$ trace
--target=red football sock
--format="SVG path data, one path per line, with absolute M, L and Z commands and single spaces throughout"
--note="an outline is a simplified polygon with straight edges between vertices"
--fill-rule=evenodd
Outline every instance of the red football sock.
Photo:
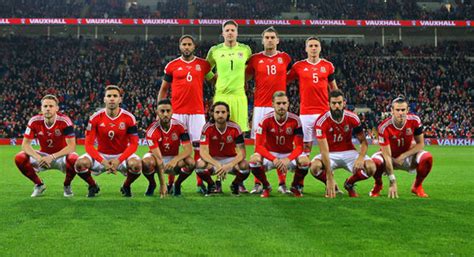
M 268 188 L 270 185 L 267 179 L 264 168 L 262 167 L 253 167 L 255 168 L 251 168 L 252 172 L 254 175 L 256 177 L 261 181 L 264 188 Z
M 322 170 L 324 171 L 319 172 L 321 173 L 316 176 L 314 174 L 313 177 L 314 177 L 318 180 L 319 180 L 325 184 L 326 184 L 327 179 L 326 176 L 326 171 Z
M 260 180 L 256 177 L 254 177 L 254 184 L 262 184 Z
M 78 156 L 75 154 L 68 154 L 66 157 L 66 176 L 64 182 L 64 186 L 69 186 L 76 175 L 76 173 L 74 167 L 76 160 L 77 162 Z
M 151 174 L 149 172 L 148 174 L 144 172 L 143 173 L 143 174 L 148 181 L 149 182 L 149 186 L 155 186 L 156 188 L 156 181 L 154 177 L 156 176 L 154 176 L 155 174 L 154 170 Z
M 367 179 L 369 176 L 361 169 L 359 169 L 347 180 L 347 183 L 352 185 L 358 181 Z
M 123 186 L 128 187 L 130 187 L 133 182 L 140 176 L 140 173 L 132 173 L 129 171 L 127 171 L 127 176 L 125 181 L 123 185 Z
M 385 169 L 385 165 L 384 165 L 383 161 L 377 158 L 372 158 L 372 161 L 375 163 L 376 167 L 376 171 L 374 175 L 373 176 L 376 185 L 383 185 L 382 176 Z
M 278 177 L 279 185 L 283 185 L 286 184 L 286 178 L 287 174 L 285 173 L 284 173 L 278 169 L 277 168 L 277 173 Z
M 424 153 L 423 153 L 416 168 L 417 175 L 415 180 L 414 187 L 418 187 L 422 185 L 422 183 L 427 176 L 430 172 L 432 168 L 433 158 L 431 154 L 432 153 L 426 152 Z
M 292 187 L 301 186 L 303 186 L 303 183 L 304 179 L 308 172 L 308 169 L 304 169 L 296 168 L 293 181 L 292 183 Z
M 175 175 L 173 174 L 168 174 L 168 184 L 171 185 L 174 183 L 175 179 Z
M 240 171 L 236 171 L 236 175 L 235 178 L 232 183 L 238 185 L 239 185 L 245 181 L 248 177 L 250 174 L 249 172 L 245 173 L 241 173 Z
M 26 153 L 22 152 L 19 152 L 15 157 L 15 162 L 18 168 L 24 176 L 31 180 L 34 184 L 39 185 L 43 184 L 43 183 L 36 173 L 36 172 L 30 162 L 30 158 Z
M 210 185 L 212 185 L 216 183 L 212 180 L 211 173 L 208 169 L 206 169 L 203 171 L 196 174 L 202 179 L 202 180 L 207 182 L 209 186 Z
M 197 186 L 199 187 L 203 185 L 203 181 L 201 177 L 196 173 L 196 178 Z M 194 151 L 194 160 L 197 162 L 199 160 L 200 156 L 200 151 L 196 149 Z
M 182 168 L 180 171 L 180 173 L 178 177 L 178 178 L 175 183 L 177 184 L 175 185 L 181 185 L 183 181 L 189 177 L 192 173 L 192 170 L 191 172 L 186 168 Z

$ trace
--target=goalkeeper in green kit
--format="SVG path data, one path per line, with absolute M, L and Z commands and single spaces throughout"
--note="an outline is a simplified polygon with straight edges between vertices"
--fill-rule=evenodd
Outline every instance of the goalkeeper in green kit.
M 217 73 L 217 80 L 215 85 L 216 89 L 214 97 L 214 102 L 221 101 L 226 102 L 230 108 L 230 120 L 234 121 L 241 127 L 242 131 L 249 131 L 248 122 L 248 102 L 245 90 L 245 72 L 246 64 L 252 53 L 250 47 L 244 44 L 237 42 L 238 26 L 234 20 L 228 20 L 222 26 L 222 34 L 224 38 L 224 42 L 210 48 L 207 56 L 207 60 L 211 66 L 211 71 L 215 66 Z M 207 74 L 206 78 L 209 80 L 215 76 L 212 71 Z

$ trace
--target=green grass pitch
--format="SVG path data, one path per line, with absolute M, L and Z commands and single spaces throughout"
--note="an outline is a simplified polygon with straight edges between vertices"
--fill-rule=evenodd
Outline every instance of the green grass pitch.
M 305 197 L 298 199 L 276 193 L 276 175 L 273 170 L 268 174 L 274 187 L 271 198 L 263 199 L 254 195 L 231 197 L 228 186 L 232 177 L 225 180 L 224 196 L 203 197 L 195 193 L 195 176 L 190 177 L 183 185 L 183 197 L 162 199 L 145 197 L 146 179 L 140 177 L 132 187 L 134 195 L 130 200 L 120 196 L 119 188 L 124 178 L 120 175 L 102 175 L 95 178 L 101 184 L 101 193 L 96 199 L 85 198 L 87 187 L 78 176 L 73 182 L 74 197 L 68 200 L 62 196 L 63 174 L 54 170 L 40 174 L 48 187 L 43 197 L 34 199 L 30 198 L 33 186 L 15 167 L 13 159 L 19 147 L 1 146 L 0 154 L 0 256 L 474 256 L 474 196 L 473 192 L 474 172 L 474 149 L 469 147 L 426 147 L 434 155 L 434 168 L 423 185 L 430 198 L 421 200 L 410 193 L 410 188 L 415 176 L 402 171 L 397 171 L 400 199 L 379 198 L 373 199 L 367 197 L 373 183 L 372 179 L 358 183 L 357 190 L 362 197 L 353 200 L 346 195 L 331 199 L 324 199 L 324 186 L 309 175 L 305 178 Z M 336 179 L 340 185 L 350 173 L 339 169 L 336 173 Z M 253 175 L 245 182 L 248 188 L 252 188 L 253 180 Z M 142 154 L 148 149 L 141 147 L 138 154 Z M 253 147 L 248 147 L 248 153 L 253 152 Z M 371 146 L 370 154 L 377 149 Z M 83 153 L 84 149 L 79 147 L 78 152 Z M 387 185 L 382 192 L 386 196 Z M 293 178 L 289 174 L 288 183 Z

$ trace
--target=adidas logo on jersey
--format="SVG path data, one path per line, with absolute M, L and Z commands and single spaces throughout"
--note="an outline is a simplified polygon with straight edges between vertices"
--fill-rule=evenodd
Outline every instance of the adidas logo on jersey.
M 308 71 L 308 68 L 304 68 L 303 72 L 304 71 Z
M 106 124 L 102 123 L 98 126 L 103 127 L 105 127 L 105 125 Z
M 40 135 L 41 135 L 41 136 L 45 134 L 41 131 L 37 134 Z
M 177 69 L 178 71 L 183 70 L 182 67 L 180 67 Z
M 259 63 L 264 63 L 264 61 L 263 60 L 259 60 L 258 64 Z

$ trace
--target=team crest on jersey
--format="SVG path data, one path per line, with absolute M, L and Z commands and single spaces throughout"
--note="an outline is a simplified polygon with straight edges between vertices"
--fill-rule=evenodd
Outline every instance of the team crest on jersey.
M 413 134 L 412 130 L 410 129 L 412 128 L 407 128 L 406 131 L 406 135 L 409 136 Z
M 277 60 L 278 63 L 281 64 L 283 63 L 283 61 L 281 57 L 280 56 Z
M 291 135 L 293 134 L 293 131 L 291 127 L 287 128 L 286 129 L 286 134 Z
M 173 141 L 177 141 L 178 139 L 178 137 L 176 133 L 172 133 L 172 139 Z
M 119 127 L 120 130 L 125 130 L 125 122 L 120 122 Z
M 344 132 L 349 132 L 349 125 L 345 125 L 344 128 Z
M 326 68 L 325 67 L 321 67 L 320 71 L 323 73 L 326 73 Z
M 232 143 L 233 141 L 233 140 L 232 136 L 228 135 L 230 136 L 227 136 L 226 141 L 228 143 Z
M 61 136 L 61 131 L 59 129 L 55 129 L 54 133 L 56 137 L 57 136 Z
M 201 71 L 201 67 L 198 63 L 195 67 L 196 71 Z

